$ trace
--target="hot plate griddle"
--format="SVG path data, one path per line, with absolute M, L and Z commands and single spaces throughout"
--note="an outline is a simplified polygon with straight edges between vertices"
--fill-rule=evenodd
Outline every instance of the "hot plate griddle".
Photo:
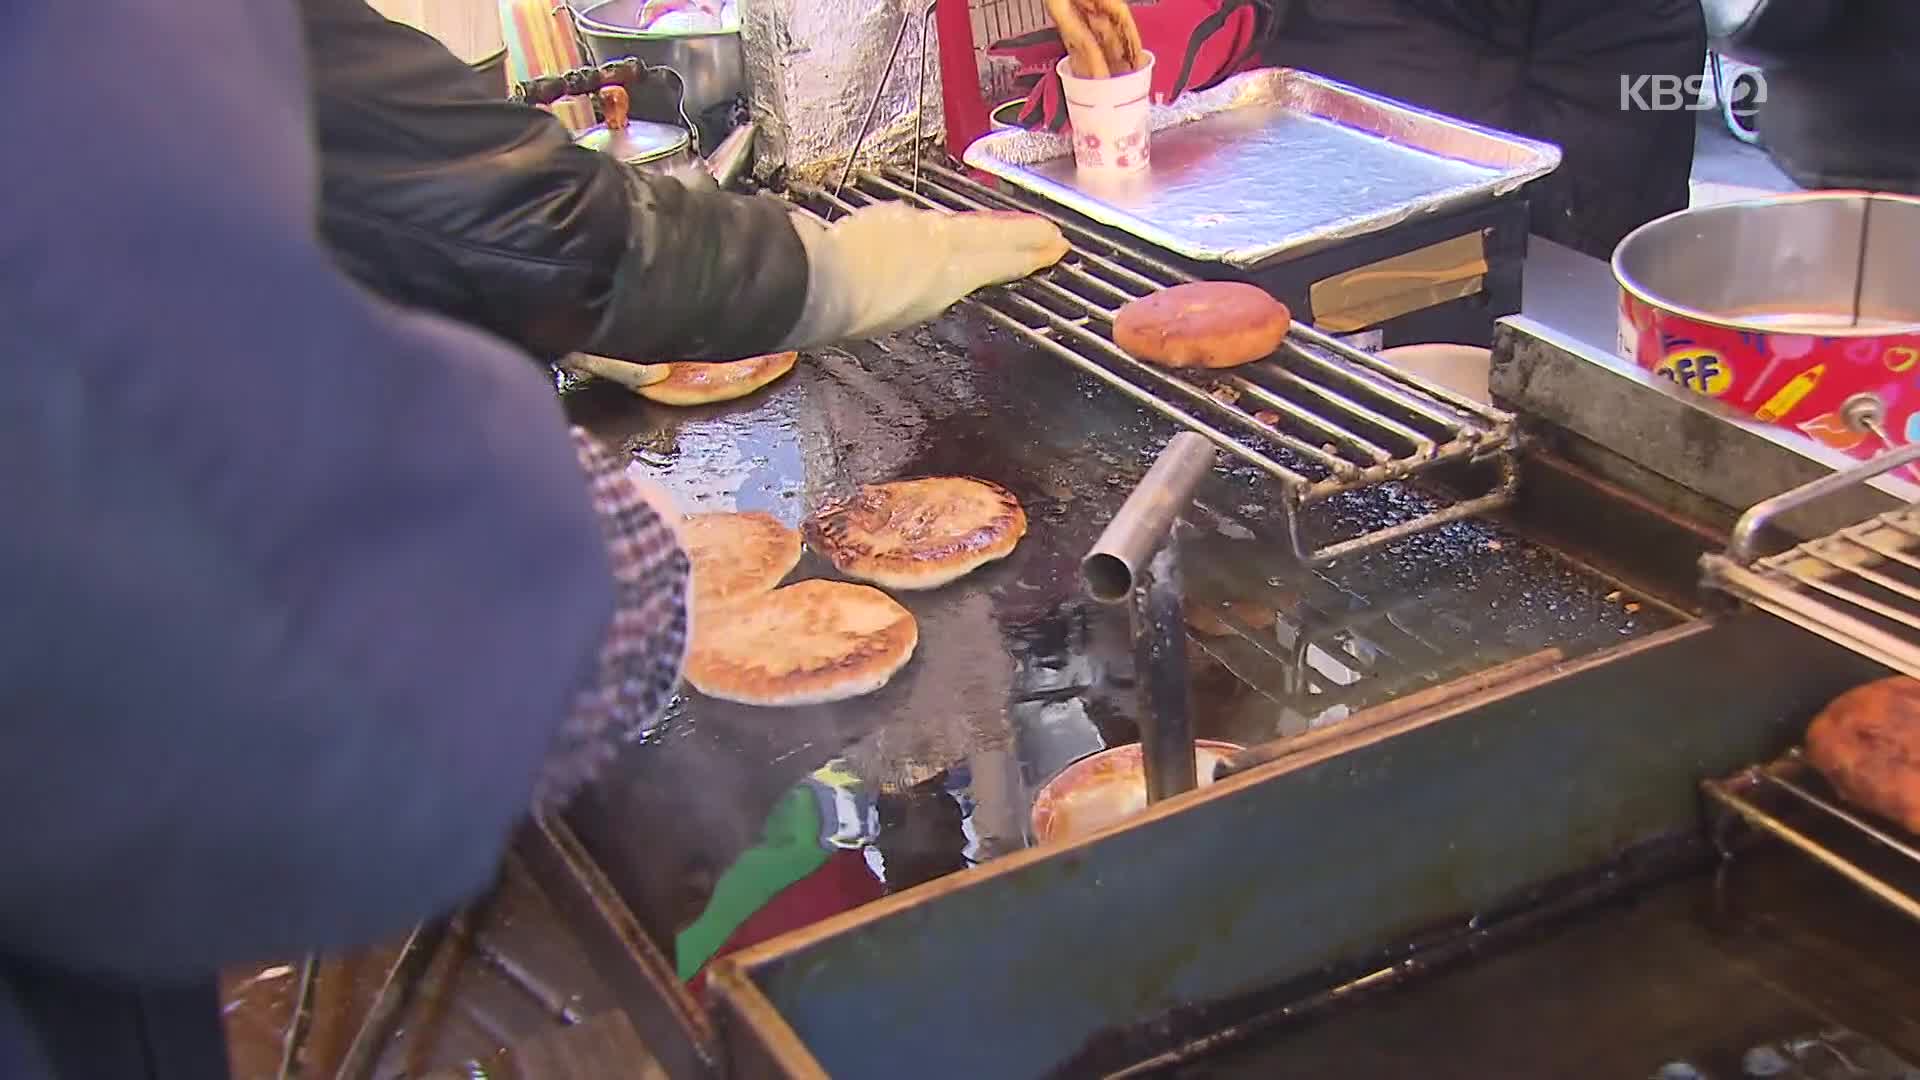
M 853 484 L 951 472 L 979 476 L 1009 487 L 1029 510 L 1030 532 L 1013 556 L 940 591 L 897 594 L 922 624 L 915 660 L 884 691 L 846 703 L 793 709 L 752 709 L 684 693 L 658 728 L 628 748 L 567 818 L 594 860 L 663 948 L 703 909 L 716 879 L 756 840 L 774 803 L 828 764 L 857 778 L 856 807 L 837 822 L 823 805 L 822 841 L 874 849 L 870 864 L 893 890 L 1027 847 L 1031 795 L 1067 763 L 1103 747 L 1137 740 L 1125 613 L 1090 605 L 1078 590 L 1077 563 L 1178 426 L 976 315 L 957 314 L 905 335 L 804 356 L 793 377 L 742 403 L 696 410 L 664 410 L 605 387 L 570 396 L 576 418 L 634 454 L 634 469 L 665 482 L 690 509 L 766 510 L 791 524 Z M 1332 722 L 1370 704 L 1551 647 L 1576 656 L 1673 623 L 1680 616 L 1484 519 L 1456 520 L 1376 552 L 1310 571 L 1292 555 L 1287 516 L 1262 468 L 1234 460 L 1203 485 L 1183 541 L 1192 606 L 1223 609 L 1226 633 L 1193 634 L 1197 735 L 1249 745 Z M 1308 508 L 1316 527 L 1350 533 L 1423 516 L 1443 503 L 1399 482 L 1329 497 Z M 790 580 L 837 575 L 810 553 Z

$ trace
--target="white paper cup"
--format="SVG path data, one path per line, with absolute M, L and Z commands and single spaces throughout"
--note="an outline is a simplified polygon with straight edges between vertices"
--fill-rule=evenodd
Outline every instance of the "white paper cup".
M 1112 174 L 1137 172 L 1150 163 L 1150 115 L 1154 55 L 1147 52 L 1145 65 L 1139 71 L 1103 79 L 1082 79 L 1071 73 L 1069 60 L 1063 58 L 1056 67 L 1064 89 L 1076 163 L 1079 170 Z

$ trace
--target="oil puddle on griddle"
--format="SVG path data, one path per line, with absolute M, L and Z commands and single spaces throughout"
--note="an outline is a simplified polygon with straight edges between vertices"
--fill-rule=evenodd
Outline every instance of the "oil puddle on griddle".
M 772 710 L 733 706 L 688 694 L 658 730 L 629 748 L 568 816 L 595 858 L 658 941 L 671 942 L 713 904 L 717 882 L 762 842 L 768 817 L 817 770 L 835 762 L 876 798 L 902 799 L 912 823 L 871 842 L 889 885 L 959 868 L 1028 846 L 1032 794 L 1074 759 L 1138 738 L 1125 610 L 1090 604 L 1079 589 L 1078 562 L 1176 429 L 1016 338 L 960 316 L 904 334 L 805 356 L 793 375 L 752 400 L 679 412 L 602 397 L 576 404 L 574 415 L 604 437 L 632 447 L 636 466 L 700 508 L 767 509 L 791 524 L 856 484 L 935 474 L 977 475 L 1012 489 L 1029 512 L 1030 533 L 1011 557 L 938 591 L 897 594 L 921 623 L 915 660 L 883 691 L 838 705 Z M 1192 635 L 1197 734 L 1247 745 L 1332 722 L 1356 709 L 1554 644 L 1577 654 L 1661 624 L 1550 557 L 1483 522 L 1460 522 L 1380 553 L 1311 574 L 1297 567 L 1271 487 L 1247 469 L 1225 468 L 1203 489 L 1182 549 L 1193 604 L 1225 613 L 1229 633 Z M 1316 526 L 1334 530 L 1412 515 L 1427 504 L 1411 488 L 1395 487 L 1320 508 Z M 936 789 L 961 809 L 961 846 L 953 829 L 918 825 L 938 818 Z M 830 566 L 808 554 L 791 580 L 835 576 Z
M 648 404 L 619 387 L 596 383 L 570 391 L 565 400 L 570 418 L 631 457 L 630 471 L 667 487 L 687 511 L 760 510 L 788 519 L 797 519 L 801 477 L 799 417 L 806 399 L 805 389 L 790 377 L 741 401 L 714 406 L 678 408 Z

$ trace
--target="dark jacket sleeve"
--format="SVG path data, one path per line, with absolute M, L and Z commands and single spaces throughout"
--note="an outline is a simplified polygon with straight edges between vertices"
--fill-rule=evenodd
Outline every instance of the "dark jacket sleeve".
M 483 334 L 381 303 L 339 274 L 315 234 L 316 174 L 295 9 L 283 0 L 200 0 L 183 6 L 107 0 L 94 5 L 36 4 L 0 8 L 0 134 L 17 169 L 0 212 L 0 339 L 9 374 L 0 397 L 0 711 L 6 730 L 0 788 L 0 952 L 75 971 L 151 977 L 205 972 L 239 960 L 369 940 L 460 902 L 488 884 L 572 697 L 590 673 L 612 608 L 609 556 L 552 389 L 522 354 Z M 111 123 L 52 123 L 45 90 L 71 78 L 72 42 L 88 42 L 87 107 Z M 164 94 L 153 81 L 153 57 L 167 57 Z
M 434 39 L 382 17 L 361 0 L 299 0 L 311 64 L 315 122 L 321 151 L 323 232 L 341 264 L 358 280 L 401 303 L 442 313 L 491 331 L 547 359 L 582 348 L 629 359 L 734 358 L 774 348 L 797 322 L 806 296 L 805 252 L 781 204 L 769 199 L 687 189 L 673 180 L 639 172 L 605 155 L 576 147 L 561 124 L 545 112 L 507 102 Z

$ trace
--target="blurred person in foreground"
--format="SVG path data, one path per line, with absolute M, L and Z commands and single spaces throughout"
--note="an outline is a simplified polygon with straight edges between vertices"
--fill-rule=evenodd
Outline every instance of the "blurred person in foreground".
M 7 380 L 0 394 L 0 712 L 7 730 L 0 785 L 0 1077 L 218 1077 L 227 1071 L 214 979 L 229 964 L 383 940 L 484 890 L 529 800 L 561 804 L 672 694 L 687 635 L 687 561 L 674 536 L 675 510 L 563 418 L 548 381 L 528 359 L 613 342 L 648 355 L 727 357 L 883 332 L 935 314 L 976 286 L 1019 277 L 1058 257 L 1059 232 L 1043 221 L 933 216 L 889 207 L 825 229 L 757 201 L 650 177 L 580 148 L 545 114 L 485 100 L 450 56 L 423 38 L 393 52 L 394 26 L 340 0 L 152 4 L 111 0 L 100 5 L 16 3 L 0 14 L 0 133 L 15 169 L 4 211 L 0 306 Z M 89 42 L 83 95 L 57 93 L 74 82 L 72 42 Z M 153 57 L 167 58 L 164 93 L 153 83 Z

